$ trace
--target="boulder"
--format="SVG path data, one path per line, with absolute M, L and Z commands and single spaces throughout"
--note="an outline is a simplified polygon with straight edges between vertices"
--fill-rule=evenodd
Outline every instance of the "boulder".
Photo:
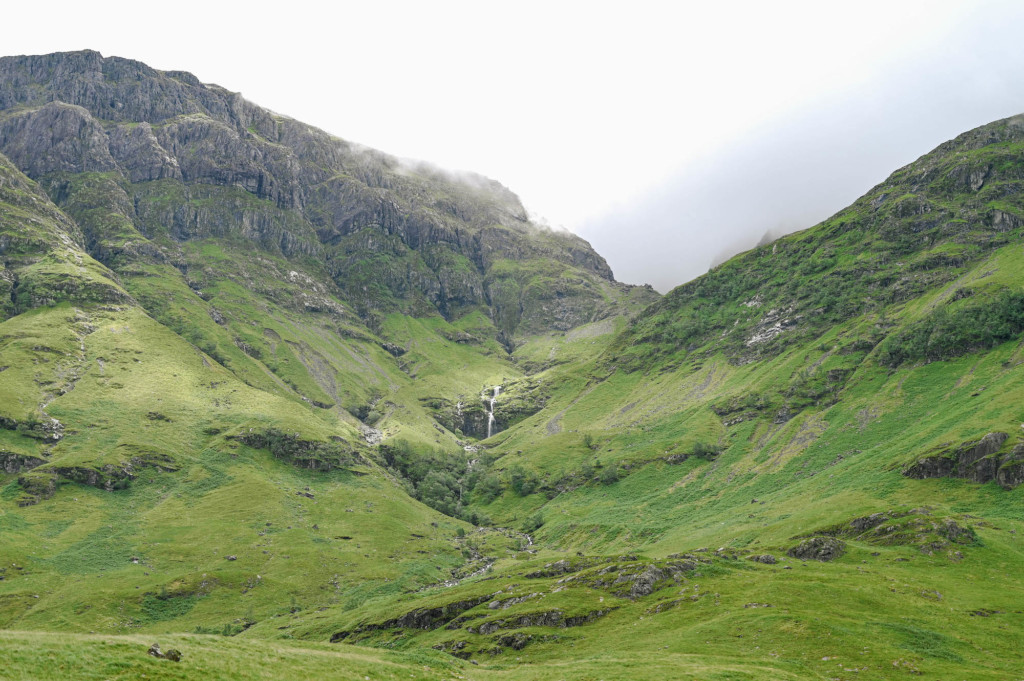
M 885 513 L 875 513 L 868 516 L 854 519 L 849 523 L 850 527 L 858 533 L 863 533 L 880 525 L 891 518 Z
M 845 542 L 835 537 L 819 536 L 806 539 L 786 553 L 791 557 L 803 560 L 815 560 L 825 562 L 839 558 L 845 551 Z
M 658 584 L 670 576 L 665 572 L 651 564 L 640 574 L 632 577 L 632 584 L 630 588 L 630 597 L 636 598 L 648 595 L 654 592 Z

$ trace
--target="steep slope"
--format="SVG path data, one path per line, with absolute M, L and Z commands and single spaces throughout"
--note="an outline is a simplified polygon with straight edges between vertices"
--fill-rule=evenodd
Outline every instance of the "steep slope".
M 113 631 L 138 628 L 239 633 L 261 619 L 336 599 L 351 606 L 371 597 L 421 588 L 473 568 L 475 557 L 455 537 L 469 527 L 451 516 L 476 519 L 461 503 L 463 479 L 416 476 L 368 444 L 394 433 L 431 451 L 453 470 L 467 468 L 466 438 L 482 438 L 479 404 L 475 426 L 446 429 L 423 400 L 472 400 L 484 387 L 523 375 L 507 352 L 533 328 L 571 327 L 595 318 L 615 319 L 654 297 L 653 292 L 614 283 L 604 262 L 581 239 L 532 227 L 513 194 L 484 178 L 456 178 L 427 167 L 414 168 L 265 111 L 187 74 L 157 72 L 139 63 L 87 53 L 0 59 L 0 150 L 0 215 L 0 281 L 4 300 L 0 325 L 0 533 L 0 626 Z M 485 544 L 502 552 L 515 533 L 488 532 Z
M 728 337 L 708 349 L 722 349 L 734 364 L 774 354 L 788 346 L 817 337 L 831 327 L 865 315 L 898 314 L 914 300 L 941 287 L 948 296 L 966 297 L 980 287 L 964 275 L 996 250 L 1015 242 L 1020 230 L 1022 213 L 1024 117 L 1014 117 L 965 133 L 897 172 L 849 207 L 816 228 L 750 251 L 691 283 L 681 286 L 646 315 L 638 332 L 623 342 L 665 355 L 706 344 L 711 338 Z M 616 359 L 627 362 L 632 354 L 623 350 Z
M 279 395 L 247 385 L 207 355 L 149 316 L 117 282 L 114 274 L 85 254 L 75 227 L 37 187 L 0 157 L 0 210 L 3 216 L 4 278 L 9 283 L 15 315 L 0 324 L 0 470 L 4 471 L 0 525 L 0 621 L 4 627 L 130 630 L 188 618 L 189 626 L 242 630 L 260 618 L 298 608 L 330 591 L 358 601 L 366 589 L 401 590 L 438 581 L 465 561 L 449 538 L 459 523 L 415 502 L 362 444 L 360 432 L 349 421 L 284 393 Z
M 1023 216 L 1024 116 L 968 132 L 897 172 L 850 207 L 820 225 L 742 254 L 648 307 L 624 330 L 601 324 L 535 339 L 518 350 L 522 362 L 541 370 L 530 377 L 546 406 L 503 432 L 488 451 L 494 483 L 477 486 L 471 501 L 496 522 L 520 527 L 534 535 L 531 550 L 495 564 L 489 580 L 396 601 L 389 608 L 298 617 L 302 635 L 385 644 L 410 640 L 482 661 L 517 658 L 553 672 L 567 653 L 582 662 L 569 677 L 691 674 L 703 678 L 896 678 L 924 673 L 943 678 L 1003 678 L 1020 664 L 1022 579 L 1013 568 L 1021 562 L 1024 394 L 1021 336 L 1024 331 Z M 431 612 L 441 603 L 463 605 L 441 622 L 418 622 L 416 613 Z M 627 671 L 651 658 L 665 661 L 662 669 Z
M 877 445 L 875 467 L 879 472 L 909 462 L 943 442 L 957 445 L 995 431 L 1009 433 L 975 473 L 958 467 L 962 477 L 1014 487 L 1021 481 L 1016 455 L 1011 455 L 1020 422 L 1013 397 L 1019 389 L 1017 346 L 1024 331 L 1024 297 L 1019 265 L 1024 209 L 1024 117 L 1016 117 L 966 133 L 902 169 L 849 207 L 820 225 L 742 254 L 694 281 L 677 288 L 635 318 L 631 328 L 603 343 L 604 352 L 584 372 L 554 368 L 536 378 L 558 387 L 546 410 L 508 432 L 501 450 L 533 448 L 524 464 L 544 473 L 544 482 L 556 482 L 596 455 L 628 467 L 664 460 L 715 459 L 705 491 L 735 489 L 741 477 L 759 481 L 758 471 L 813 473 L 806 455 L 814 451 L 841 468 L 855 465 L 839 442 L 863 452 Z M 912 429 L 890 429 L 918 407 L 923 410 Z M 906 387 L 928 376 L 928 391 L 908 393 Z M 941 395 L 945 413 L 930 413 Z M 845 436 L 830 435 L 839 422 Z M 899 469 L 884 473 L 899 479 Z
M 189 73 L 156 71 L 140 63 L 86 52 L 0 59 L 0 150 L 33 179 L 41 180 L 53 198 L 83 223 L 91 252 L 110 265 L 145 254 L 149 259 L 177 262 L 179 245 L 207 237 L 232 238 L 288 258 L 315 256 L 323 265 L 325 280 L 364 317 L 395 310 L 413 312 L 434 309 L 450 320 L 482 307 L 493 320 L 495 335 L 511 349 L 516 334 L 555 327 L 566 329 L 608 312 L 609 299 L 627 289 L 615 285 L 606 262 L 578 237 L 532 226 L 516 196 L 495 182 L 478 176 L 457 176 L 423 165 L 407 164 L 265 110 L 218 86 L 204 85 Z M 102 215 L 86 214 L 99 203 L 106 207 Z
M 613 283 L 588 246 L 516 220 L 518 202 L 486 181 L 470 187 L 430 170 L 412 169 L 267 112 L 185 74 L 155 72 L 134 62 L 82 54 L 0 60 L 0 146 L 38 185 L 0 158 L 4 315 L 0 328 L 0 566 L 0 628 L 164 634 L 206 666 L 214 649 L 231 658 L 260 650 L 298 666 L 289 675 L 318 677 L 328 655 L 346 679 L 374 659 L 397 664 L 385 674 L 417 673 L 482 679 L 705 678 L 713 679 L 1010 678 L 1021 668 L 1024 506 L 1022 335 L 1024 331 L 1024 116 L 996 122 L 943 144 L 819 226 L 742 254 L 637 313 L 654 295 Z M 0 636 L 0 649 L 14 651 L 24 677 L 41 674 L 22 648 L 35 644 L 65 659 L 69 639 L 98 664 L 111 664 L 106 640 L 20 633 Z M 139 640 L 118 637 L 112 645 L 138 673 L 160 670 L 127 650 Z M 397 659 L 350 646 L 404 649 Z
M 156 71 L 140 63 L 87 52 L 0 59 L 0 148 L 80 226 L 83 249 L 116 273 L 123 287 L 152 317 L 198 347 L 247 384 L 273 394 L 296 397 L 348 420 L 394 433 L 404 428 L 411 439 L 455 446 L 457 433 L 434 430 L 435 420 L 422 409 L 421 399 L 470 402 L 487 385 L 521 374 L 506 353 L 536 333 L 629 314 L 657 297 L 651 289 L 617 284 L 603 259 L 578 237 L 532 226 L 516 196 L 495 182 L 477 176 L 457 176 L 423 165 L 410 165 L 262 109 L 217 86 L 204 85 L 188 73 Z

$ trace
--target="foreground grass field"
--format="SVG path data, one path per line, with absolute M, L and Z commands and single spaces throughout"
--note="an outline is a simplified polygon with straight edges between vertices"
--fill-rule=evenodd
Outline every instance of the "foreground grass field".
M 234 681 L 293 679 L 297 681 L 380 681 L 410 679 L 416 681 L 525 679 L 595 681 L 602 678 L 667 679 L 769 679 L 793 680 L 804 678 L 769 664 L 763 665 L 732 661 L 713 655 L 682 655 L 665 653 L 653 659 L 638 655 L 603 655 L 596 658 L 528 665 L 518 670 L 471 665 L 440 653 L 424 652 L 406 653 L 321 644 L 235 640 L 199 635 L 133 636 L 109 636 L 8 631 L 0 631 L 0 657 L 5 663 L 0 672 L 2 681 L 39 681 L 67 679 L 99 681 L 216 679 Z M 173 648 L 182 652 L 182 660 L 177 663 L 149 656 L 146 651 L 158 639 L 163 651 Z
M 414 679 L 424 681 L 459 678 L 461 665 L 441 653 L 400 653 L 309 643 L 258 642 L 201 635 L 113 636 L 7 631 L 0 631 L 0 679 L 7 681 L 27 681 L 68 679 L 99 681 L 214 679 L 232 681 L 292 679 L 301 680 L 333 679 L 349 681 Z M 183 654 L 179 663 L 147 655 L 151 645 L 157 641 L 162 650 L 177 649 Z

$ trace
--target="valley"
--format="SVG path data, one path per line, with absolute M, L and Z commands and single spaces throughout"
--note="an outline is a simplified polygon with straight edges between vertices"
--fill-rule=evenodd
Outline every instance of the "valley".
M 1024 345 L 1024 116 L 997 121 L 938 146 L 823 223 L 744 252 L 666 294 L 616 281 L 606 261 L 578 236 L 533 224 L 513 193 L 496 182 L 395 159 L 264 109 L 193 76 L 86 51 L 0 59 L 0 658 L 0 679 L 80 678 L 767 679 L 1015 679 L 1024 642 Z M 153 643 L 182 652 L 180 663 L 146 654 Z

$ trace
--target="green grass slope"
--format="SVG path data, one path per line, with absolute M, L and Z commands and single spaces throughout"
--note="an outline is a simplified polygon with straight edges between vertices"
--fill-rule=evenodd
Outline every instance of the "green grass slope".
M 398 592 L 441 581 L 465 560 L 453 542 L 456 528 L 465 526 L 414 501 L 367 447 L 352 415 L 315 405 L 264 370 L 262 384 L 232 372 L 230 356 L 222 363 L 150 316 L 135 302 L 150 293 L 135 281 L 126 285 L 138 298 L 127 293 L 114 274 L 83 252 L 69 221 L 24 177 L 4 164 L 4 227 L 18 251 L 8 262 L 17 313 L 0 323 L 0 461 L 0 535 L 0 627 L 122 631 L 136 629 L 241 631 L 257 621 L 332 598 L 354 603 L 377 593 Z M 38 264 L 58 258 L 74 262 L 42 294 Z M 279 340 L 296 337 L 294 357 L 301 357 L 301 338 L 315 338 L 315 331 L 292 327 L 282 313 Z M 340 340 L 335 351 L 361 359 Z M 97 302 L 91 292 L 102 285 L 107 294 Z M 32 296 L 21 297 L 27 281 L 34 285 Z
M 905 494 L 931 484 L 901 474 L 918 459 L 995 432 L 1008 434 L 995 450 L 979 456 L 990 467 L 959 475 L 976 483 L 954 485 L 981 503 L 986 479 L 1014 488 L 1019 477 L 1013 448 L 1020 441 L 1020 340 L 1022 331 L 1021 223 L 1009 212 L 1019 198 L 1021 120 L 1010 119 L 967 134 L 923 157 L 823 224 L 739 256 L 701 278 L 679 288 L 641 314 L 625 332 L 587 337 L 575 331 L 579 362 L 557 365 L 555 346 L 537 379 L 551 395 L 543 410 L 503 434 L 493 450 L 502 469 L 529 468 L 542 495 L 503 495 L 494 511 L 521 516 L 541 506 L 553 510 L 561 544 L 571 525 L 580 538 L 601 522 L 582 522 L 585 499 L 606 497 L 616 485 L 631 486 L 633 477 L 660 475 L 677 482 L 639 485 L 622 496 L 635 515 L 607 522 L 624 541 L 613 549 L 638 546 L 633 536 L 649 523 L 657 534 L 682 521 L 712 522 L 708 506 L 733 515 L 742 500 L 762 496 L 818 498 L 842 512 L 868 511 L 867 505 L 834 504 L 834 494 L 861 486 L 867 498 L 882 502 L 894 491 Z M 650 494 L 678 499 L 661 522 L 638 501 Z M 922 210 L 904 211 L 911 188 Z M 999 491 L 995 499 L 1016 499 L 1017 491 Z M 536 363 L 539 346 L 525 349 Z M 596 539 L 584 541 L 591 549 L 604 545 Z
M 1024 537 L 1024 269 L 1024 119 L 1014 117 L 963 135 L 909 165 L 825 223 L 740 255 L 646 308 L 650 294 L 577 275 L 563 260 L 493 258 L 483 273 L 491 301 L 441 310 L 427 288 L 401 288 L 435 266 L 457 280 L 472 268 L 451 253 L 402 245 L 380 225 L 325 240 L 276 203 L 238 186 L 190 185 L 173 178 L 133 181 L 106 171 L 46 173 L 48 195 L 0 158 L 5 300 L 0 345 L 0 653 L 14 661 L 0 678 L 61 678 L 24 651 L 34 645 L 60 665 L 99 677 L 229 678 L 258 673 L 308 678 L 348 678 L 713 679 L 1014 678 L 1021 667 Z M 548 299 L 600 300 L 599 309 L 559 308 L 566 324 L 533 327 Z M 203 217 L 204 233 L 182 235 L 168 215 L 179 209 Z M 186 654 L 182 663 L 145 658 L 145 648 L 156 639 Z M 251 234 L 216 226 L 252 224 Z
M 560 659 L 615 658 L 624 666 L 593 673 L 642 678 L 659 674 L 626 672 L 626 661 L 670 654 L 705 655 L 712 651 L 748 667 L 729 669 L 721 659 L 694 676 L 712 678 L 896 678 L 924 673 L 939 678 L 1005 678 L 1020 666 L 1020 532 L 1024 532 L 1021 356 L 1022 311 L 1020 168 L 1021 119 L 1009 119 L 963 135 L 902 170 L 824 224 L 739 256 L 646 309 L 628 329 L 599 327 L 533 339 L 518 351 L 542 408 L 485 442 L 492 482 L 475 488 L 470 504 L 499 524 L 530 532 L 535 543 L 511 558 L 496 556 L 489 574 L 443 591 L 364 614 L 327 610 L 305 636 L 349 633 L 339 639 L 402 647 L 428 645 L 499 667 L 553 664 Z M 710 566 L 665 576 L 679 556 L 714 557 Z M 706 613 L 678 610 L 697 586 L 710 590 Z M 533 563 L 583 562 L 542 580 Z M 419 621 L 442 603 L 449 604 L 443 622 Z M 814 546 L 824 546 L 827 561 L 807 560 Z M 620 591 L 653 580 L 651 593 Z
M 441 654 L 401 654 L 368 650 L 358 652 L 324 644 L 252 643 L 235 639 L 196 635 L 157 636 L 126 636 L 59 634 L 32 632 L 0 631 L 0 652 L 5 662 L 0 677 L 6 681 L 31 681 L 44 678 L 72 678 L 85 680 L 170 679 L 211 678 L 229 680 L 276 679 L 362 681 L 368 678 L 378 680 L 413 679 L 422 681 L 460 678 L 458 666 Z M 163 652 L 173 649 L 182 652 L 181 661 L 175 662 L 150 656 L 147 652 L 156 641 Z

